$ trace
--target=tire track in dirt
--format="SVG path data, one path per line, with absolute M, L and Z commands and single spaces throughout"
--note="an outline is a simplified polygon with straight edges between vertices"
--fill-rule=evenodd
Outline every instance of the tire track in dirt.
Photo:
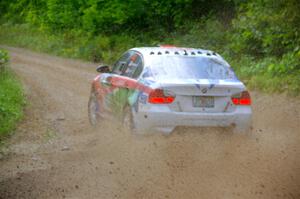
M 95 64 L 45 55 L 17 48 L 6 47 L 11 53 L 11 65 L 24 83 L 29 103 L 24 121 L 20 125 L 10 142 L 9 154 L 0 160 L 0 198 L 223 198 L 300 198 L 300 98 L 289 98 L 283 95 L 269 95 L 252 92 L 254 116 L 254 128 L 252 135 L 237 135 L 221 129 L 197 128 L 179 128 L 170 136 L 155 135 L 138 137 L 122 132 L 120 127 L 115 124 L 107 124 L 94 130 L 89 126 L 87 118 L 87 104 L 90 88 L 90 83 L 95 74 Z

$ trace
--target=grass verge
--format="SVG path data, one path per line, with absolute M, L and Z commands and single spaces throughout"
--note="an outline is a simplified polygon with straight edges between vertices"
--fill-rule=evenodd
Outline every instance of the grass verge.
M 18 121 L 22 118 L 23 114 L 23 108 L 25 104 L 25 98 L 21 83 L 19 81 L 16 77 L 12 70 L 6 66 L 4 68 L 2 65 L 0 72 L 0 145 L 3 144 L 4 139 L 12 133 L 15 128 Z

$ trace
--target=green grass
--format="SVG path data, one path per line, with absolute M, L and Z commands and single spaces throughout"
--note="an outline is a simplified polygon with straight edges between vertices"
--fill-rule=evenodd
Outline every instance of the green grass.
M 104 62 L 111 63 L 114 59 L 114 57 L 119 55 L 129 48 L 138 45 L 135 39 L 127 35 L 109 36 L 102 35 L 92 36 L 87 33 L 72 31 L 65 33 L 45 33 L 46 31 L 30 27 L 26 24 L 16 25 L 7 25 L 0 25 L 0 43 L 2 44 L 19 47 L 27 48 L 38 52 L 42 52 L 63 57 L 81 59 L 96 62 Z
M 272 57 L 266 57 L 258 60 L 250 57 L 244 57 L 240 59 L 233 59 L 229 61 L 235 69 L 235 71 L 240 79 L 246 83 L 247 87 L 253 90 L 259 90 L 268 93 L 285 93 L 291 96 L 296 96 L 300 94 L 300 70 L 296 68 L 292 68 L 298 63 L 298 58 L 295 56 L 285 56 L 280 59 Z M 276 67 L 274 70 L 274 65 Z
M 12 133 L 15 128 L 18 121 L 22 118 L 23 114 L 23 108 L 25 104 L 25 97 L 23 91 L 22 86 L 19 81 L 14 74 L 9 68 L 5 67 L 0 70 L 0 143 L 6 137 Z

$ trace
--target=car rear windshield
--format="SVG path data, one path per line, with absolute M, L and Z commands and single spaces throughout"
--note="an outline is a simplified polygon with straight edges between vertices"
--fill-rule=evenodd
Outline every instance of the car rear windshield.
M 153 56 L 149 61 L 151 71 L 149 75 L 158 79 L 164 78 L 195 79 L 236 79 L 235 75 L 231 68 L 224 62 L 216 59 L 217 58 L 203 57 L 167 56 Z

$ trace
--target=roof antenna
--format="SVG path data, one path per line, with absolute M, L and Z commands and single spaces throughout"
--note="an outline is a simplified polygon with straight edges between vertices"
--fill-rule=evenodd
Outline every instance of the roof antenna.
M 184 55 L 188 55 L 187 51 L 184 49 Z

